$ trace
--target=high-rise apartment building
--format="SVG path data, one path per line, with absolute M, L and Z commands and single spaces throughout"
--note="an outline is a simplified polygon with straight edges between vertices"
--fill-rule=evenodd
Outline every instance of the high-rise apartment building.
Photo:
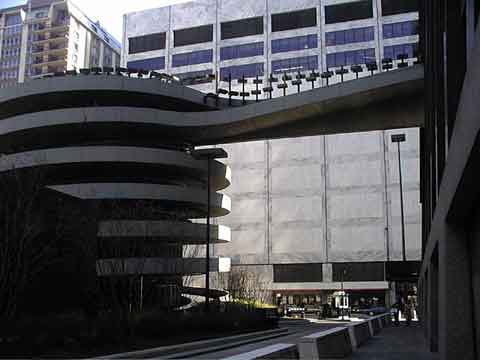
M 99 24 L 92 21 L 74 4 L 67 0 L 60 1 L 46 0 L 31 0 L 24 5 L 0 10 L 0 87 L 5 87 L 26 81 L 33 78 L 67 70 L 100 66 L 115 66 L 120 64 L 120 44 L 106 31 Z
M 215 246 L 214 252 L 232 258 L 232 267 L 243 266 L 261 274 L 272 296 L 284 303 L 314 305 L 329 301 L 336 290 L 346 288 L 352 305 L 365 306 L 390 302 L 408 284 L 413 287 L 421 253 L 421 207 L 419 201 L 419 130 L 407 129 L 271 140 L 223 145 L 229 154 L 227 162 L 232 168 L 233 182 L 227 192 L 232 198 L 232 213 L 221 220 L 232 229 L 232 243 Z M 242 76 L 248 81 L 244 90 L 251 91 L 257 87 L 253 80 L 261 79 L 260 90 L 269 86 L 270 75 L 278 80 L 272 83 L 273 96 L 283 96 L 282 76 L 300 77 L 300 91 L 308 91 L 312 85 L 301 76 L 314 72 L 333 71 L 356 64 L 361 65 L 363 70 L 358 76 L 370 76 L 364 64 L 375 61 L 381 69 L 383 58 L 392 58 L 394 70 L 401 61 L 417 61 L 418 25 L 417 1 L 373 0 L 348 1 L 339 0 L 198 0 L 192 2 L 127 14 L 124 18 L 122 65 L 134 68 L 173 73 L 183 80 L 208 74 L 217 74 L 219 88 L 228 88 L 224 78 L 232 77 L 232 90 L 243 91 Z M 397 145 L 391 143 L 391 135 L 398 132 L 406 134 L 406 141 L 401 146 L 405 216 L 406 262 L 403 262 Z M 205 92 L 215 92 L 216 82 L 192 85 Z M 299 89 L 288 80 L 286 94 L 296 93 Z M 356 75 L 350 71 L 343 80 L 353 80 Z M 329 79 L 330 85 L 341 80 L 339 75 Z M 318 79 L 316 85 L 326 85 L 326 79 Z M 271 94 L 263 91 L 259 98 L 268 98 Z M 406 60 L 396 60 L 404 53 Z

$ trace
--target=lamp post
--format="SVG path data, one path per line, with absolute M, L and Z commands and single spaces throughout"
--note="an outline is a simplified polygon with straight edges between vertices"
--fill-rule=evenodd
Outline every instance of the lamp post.
M 402 245 L 402 253 L 403 261 L 406 262 L 406 255 L 405 232 L 404 215 L 403 200 L 403 192 L 402 175 L 401 166 L 400 143 L 405 141 L 406 139 L 405 134 L 395 134 L 391 136 L 392 143 L 397 143 L 398 153 L 399 176 L 400 199 L 401 219 L 401 223 Z
M 209 149 L 192 150 L 191 153 L 192 157 L 197 160 L 207 160 L 207 209 L 206 244 L 206 257 L 205 280 L 206 287 L 205 298 L 205 311 L 208 312 L 209 310 L 209 301 L 210 279 L 210 212 L 211 190 L 211 159 L 227 158 L 227 154 L 224 149 L 218 148 L 207 148 Z

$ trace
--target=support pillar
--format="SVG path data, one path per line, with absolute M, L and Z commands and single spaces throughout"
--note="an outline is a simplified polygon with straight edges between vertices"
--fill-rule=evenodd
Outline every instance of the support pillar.
M 438 260 L 438 284 L 439 294 L 438 298 L 439 312 L 438 344 L 441 360 L 457 359 L 468 360 L 475 360 L 472 316 L 473 312 L 472 305 L 471 278 L 467 234 L 463 226 L 456 227 L 444 223 L 443 235 L 438 241 Z

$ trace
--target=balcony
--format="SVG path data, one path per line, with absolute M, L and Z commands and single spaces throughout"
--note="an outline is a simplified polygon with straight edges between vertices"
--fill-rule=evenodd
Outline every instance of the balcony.
M 69 25 L 68 22 L 64 21 L 65 22 L 60 22 L 49 24 L 43 24 L 39 26 L 40 27 L 33 32 L 37 34 L 47 33 L 45 32 L 63 31 L 67 30 Z
M 63 32 L 46 34 L 38 37 L 32 41 L 32 44 L 36 45 L 40 45 L 48 43 L 58 43 L 64 41 L 68 41 L 69 37 L 67 32 Z
M 42 56 L 47 54 L 54 55 L 59 55 L 66 54 L 68 49 L 67 48 L 68 43 L 60 43 L 53 45 L 34 48 L 32 50 L 32 55 L 35 56 Z
M 67 56 L 48 56 L 47 58 L 41 57 L 43 58 L 38 58 L 33 61 L 32 66 L 33 67 L 54 66 L 52 67 L 59 66 L 66 66 L 67 60 Z

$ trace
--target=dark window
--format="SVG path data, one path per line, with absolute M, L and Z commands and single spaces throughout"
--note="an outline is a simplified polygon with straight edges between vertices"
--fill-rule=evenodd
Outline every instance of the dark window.
M 325 6 L 325 20 L 326 24 L 330 24 L 349 21 L 356 20 L 365 19 L 373 17 L 373 11 L 372 0 L 362 0 L 353 2 L 339 4 L 335 5 Z
M 181 80 L 184 85 L 191 85 L 194 81 L 196 85 L 197 84 L 209 82 L 211 81 L 208 77 L 211 73 L 212 75 L 213 71 L 211 68 L 207 70 L 198 71 L 190 72 L 173 74 Z M 204 77 L 204 81 L 199 80 Z
M 282 283 L 283 282 L 291 282 L 295 283 L 304 282 L 323 282 L 322 263 L 309 263 L 307 264 L 277 264 L 273 265 L 274 275 L 274 282 Z
M 327 54 L 327 66 L 328 68 L 352 65 L 357 64 L 364 64 L 368 62 L 376 61 L 375 56 L 375 48 L 370 48 L 368 49 L 364 49 Z
M 410 12 L 417 12 L 419 8 L 418 0 L 382 0 L 382 15 L 386 16 L 388 15 L 392 15 Z
M 350 281 L 385 281 L 384 272 L 384 263 L 378 262 L 367 262 L 363 263 L 332 263 L 333 277 L 333 282 Z
M 166 33 L 157 33 L 155 34 L 151 34 L 143 36 L 129 38 L 129 54 L 133 54 L 138 53 L 150 51 L 164 49 L 165 47 Z
M 292 51 L 307 49 L 314 48 L 318 48 L 318 36 L 315 34 L 311 34 L 313 35 L 302 36 L 282 39 L 272 40 L 271 47 L 272 45 L 272 53 L 276 53 Z
M 134 61 L 130 61 L 127 63 L 127 67 L 136 69 L 147 70 L 160 70 L 165 68 L 165 57 L 156 57 L 158 58 L 153 58 Z
M 246 44 L 234 46 L 222 47 L 220 50 L 220 60 L 225 60 L 232 59 L 249 57 L 256 56 L 260 56 L 264 54 L 264 42 L 258 42 L 256 43 Z
M 172 67 L 186 66 L 204 63 L 208 63 L 213 61 L 213 49 L 204 50 L 186 53 L 172 55 Z
M 309 9 L 291 12 L 285 13 L 276 14 L 272 14 L 272 32 L 288 30 L 300 28 L 316 26 L 317 25 L 316 8 Z
M 197 27 L 178 30 L 174 30 L 174 47 L 182 46 L 200 43 L 209 42 L 213 41 L 213 25 L 206 25 Z
M 391 46 L 385 46 L 384 49 L 384 58 L 390 58 L 396 60 L 399 54 L 406 54 L 408 58 L 413 58 L 417 56 L 417 52 L 418 44 L 416 43 L 411 43 L 407 44 L 403 44 Z
M 263 17 L 255 17 L 253 18 L 244 19 L 238 20 L 221 23 L 221 40 L 235 38 L 239 37 L 263 34 Z
M 291 72 L 300 71 L 306 71 L 311 70 L 318 69 L 318 58 L 315 54 L 315 56 L 311 56 L 295 58 L 285 59 L 280 60 L 272 61 L 272 71 L 275 73 Z
M 249 64 L 241 65 L 226 67 L 220 69 L 220 77 L 223 81 L 226 77 L 227 79 L 230 73 L 232 79 L 239 79 L 244 76 L 248 78 L 248 77 L 263 76 L 264 72 L 264 63 L 255 63 L 253 64 Z
M 405 21 L 407 22 L 402 22 L 390 24 L 383 25 L 383 38 L 394 38 L 398 37 L 409 36 L 418 34 L 418 21 Z
M 326 46 L 342 45 L 345 44 L 372 41 L 374 40 L 374 27 L 363 27 L 365 28 L 360 28 L 336 31 L 326 33 Z

